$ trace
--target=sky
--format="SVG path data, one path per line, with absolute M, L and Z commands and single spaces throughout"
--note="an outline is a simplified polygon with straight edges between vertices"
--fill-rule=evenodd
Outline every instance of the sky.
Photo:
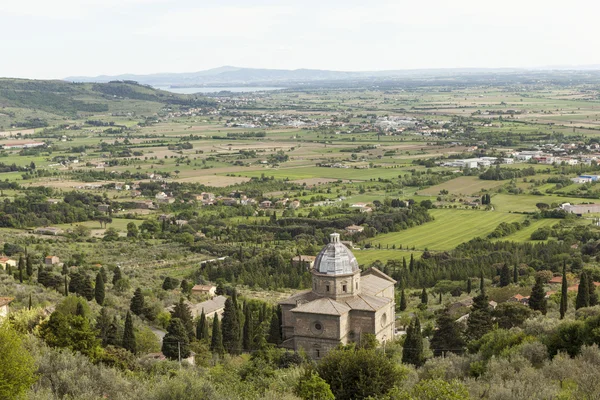
M 42 79 L 59 79 L 69 76 L 115 75 L 124 73 L 193 72 L 226 65 L 241 67 L 290 69 L 307 68 L 352 71 L 434 68 L 533 67 L 600 64 L 600 24 L 598 20 L 600 5 L 591 0 L 572 0 L 568 2 L 553 0 L 504 0 L 498 3 L 475 0 L 300 0 L 0 0 L 0 76 Z

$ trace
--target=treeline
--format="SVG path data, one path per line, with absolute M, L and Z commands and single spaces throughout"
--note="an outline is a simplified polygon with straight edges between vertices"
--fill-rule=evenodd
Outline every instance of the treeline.
M 532 167 L 522 169 L 502 168 L 499 166 L 488 168 L 484 173 L 479 175 L 479 178 L 485 180 L 503 180 L 512 179 L 535 175 L 536 173 L 535 169 Z

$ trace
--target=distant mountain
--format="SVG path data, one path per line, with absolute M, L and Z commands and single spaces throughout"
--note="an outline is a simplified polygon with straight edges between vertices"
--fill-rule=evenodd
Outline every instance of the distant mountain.
M 294 70 L 245 68 L 227 66 L 191 73 L 160 73 L 145 75 L 127 74 L 112 76 L 105 75 L 94 77 L 75 76 L 65 78 L 66 81 L 79 82 L 106 82 L 118 80 L 123 81 L 134 81 L 156 87 L 193 87 L 239 85 L 263 85 L 282 86 L 323 81 L 365 80 L 372 79 L 388 79 L 398 78 L 443 76 L 485 73 L 507 73 L 520 71 L 516 69 L 433 69 L 411 70 L 371 71 L 358 72 L 354 71 L 339 71 L 308 69 L 298 69 Z

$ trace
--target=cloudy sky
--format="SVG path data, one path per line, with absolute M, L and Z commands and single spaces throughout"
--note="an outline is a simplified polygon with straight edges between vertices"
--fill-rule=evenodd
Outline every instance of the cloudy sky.
M 32 78 L 61 78 L 72 75 L 93 76 L 103 74 L 171 72 L 191 72 L 226 65 L 263 68 L 310 68 L 340 70 L 372 70 L 461 67 L 535 67 L 553 65 L 579 65 L 600 64 L 600 24 L 598 20 L 600 6 L 591 0 L 572 0 L 568 2 L 552 0 L 505 0 L 498 2 L 469 0 L 221 0 L 0 0 L 0 76 Z

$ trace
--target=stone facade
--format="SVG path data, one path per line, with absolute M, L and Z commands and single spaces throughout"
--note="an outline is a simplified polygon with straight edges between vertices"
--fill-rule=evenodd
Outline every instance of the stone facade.
M 332 234 L 330 242 L 318 255 L 314 267 L 311 271 L 313 278 L 312 290 L 299 293 L 281 302 L 282 316 L 283 346 L 295 350 L 302 349 L 314 359 L 318 359 L 341 343 L 360 342 L 362 334 L 374 334 L 380 342 L 393 339 L 395 330 L 394 280 L 374 267 L 362 273 L 355 258 L 349 249 L 339 242 L 339 234 Z

